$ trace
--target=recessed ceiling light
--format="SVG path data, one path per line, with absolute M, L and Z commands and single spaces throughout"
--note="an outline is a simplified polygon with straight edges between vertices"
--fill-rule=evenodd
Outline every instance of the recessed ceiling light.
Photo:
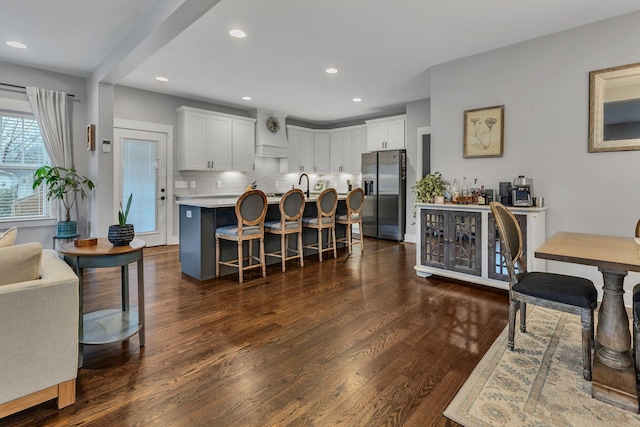
M 24 44 L 20 42 L 16 41 L 7 41 L 6 44 L 12 47 L 17 48 L 24 49 L 28 47 Z
M 160 76 L 155 77 L 156 80 L 162 82 L 167 82 L 168 80 L 168 78 Z
M 236 29 L 232 30 L 228 33 L 233 37 L 238 38 L 244 38 L 246 37 L 246 33 L 244 31 Z
M 249 101 L 252 99 L 250 96 L 244 96 L 243 95 L 242 100 Z
M 331 67 L 331 68 L 326 69 L 326 73 L 333 74 L 337 73 L 339 71 L 335 68 Z
M 353 98 L 353 102 L 360 102 L 363 100 L 360 98 L 355 97 L 357 98 Z

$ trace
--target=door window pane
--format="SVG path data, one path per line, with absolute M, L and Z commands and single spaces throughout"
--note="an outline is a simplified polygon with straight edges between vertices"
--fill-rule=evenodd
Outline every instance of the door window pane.
M 152 141 L 144 141 L 128 139 L 124 139 L 122 145 L 122 183 L 123 205 L 128 200 L 129 194 L 133 194 L 133 199 L 127 222 L 134 225 L 136 233 L 156 231 L 157 227 L 156 187 L 157 161 L 157 145 Z

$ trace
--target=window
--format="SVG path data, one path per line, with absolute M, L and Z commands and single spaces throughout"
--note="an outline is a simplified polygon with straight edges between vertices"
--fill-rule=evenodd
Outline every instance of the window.
M 32 115 L 17 113 L 0 112 L 0 219 L 14 219 L 22 217 L 49 216 L 49 204 L 45 199 L 42 187 L 32 190 L 33 174 L 36 169 L 45 164 L 49 164 L 49 159 L 36 120 Z

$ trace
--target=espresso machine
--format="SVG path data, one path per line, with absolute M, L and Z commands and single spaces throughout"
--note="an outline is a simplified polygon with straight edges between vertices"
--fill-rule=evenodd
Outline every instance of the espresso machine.
M 512 206 L 519 207 L 529 207 L 534 206 L 533 181 L 532 178 L 527 178 L 523 175 L 518 176 L 520 177 L 514 179 L 513 184 L 511 191 L 511 202 Z

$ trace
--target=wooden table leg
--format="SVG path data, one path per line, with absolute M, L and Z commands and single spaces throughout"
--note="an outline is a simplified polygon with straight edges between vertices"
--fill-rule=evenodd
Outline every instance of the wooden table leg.
M 624 292 L 623 283 L 627 271 L 599 268 L 603 275 L 604 286 L 603 287 L 604 295 L 598 314 L 598 322 L 596 334 L 596 347 L 593 370 L 592 397 L 633 412 L 638 413 L 638 395 L 636 384 L 635 364 L 631 351 L 631 336 L 628 316 L 624 305 L 623 296 Z
M 137 262 L 138 295 L 138 321 L 141 326 L 139 333 L 140 347 L 144 347 L 145 343 L 145 331 L 146 327 L 145 320 L 144 288 L 144 267 L 143 258 L 142 254 L 140 258 Z

